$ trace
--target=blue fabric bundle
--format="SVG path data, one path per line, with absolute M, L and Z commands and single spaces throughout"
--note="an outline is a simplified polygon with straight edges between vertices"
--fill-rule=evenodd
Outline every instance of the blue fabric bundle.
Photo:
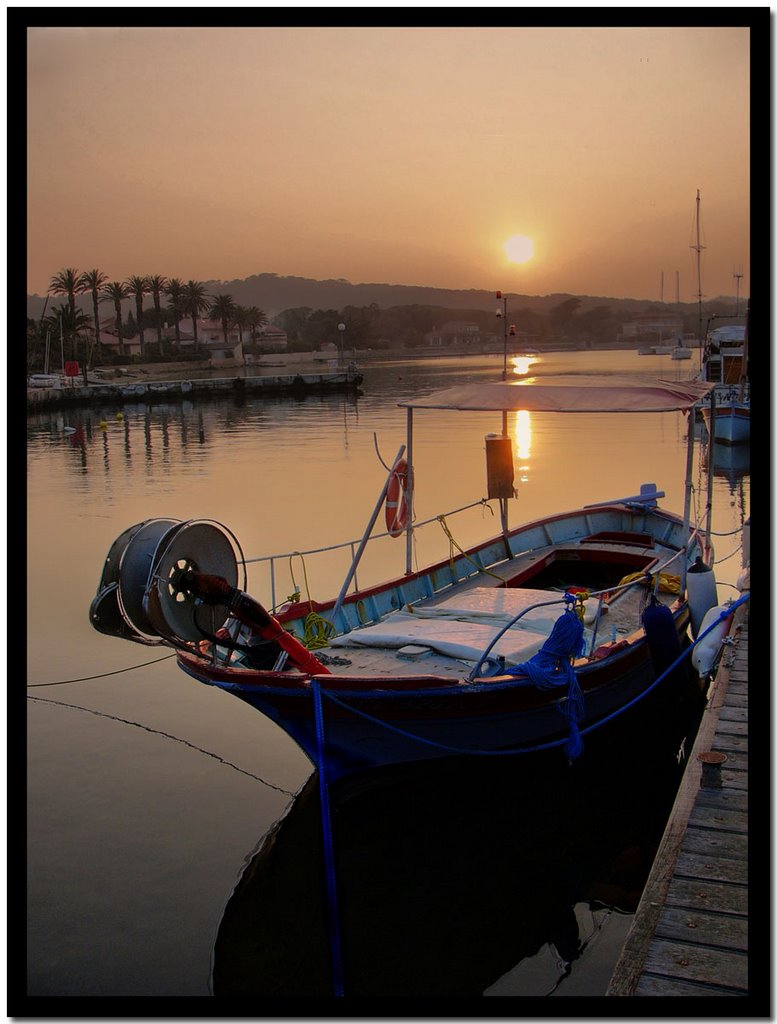
M 549 689 L 568 686 L 568 701 L 560 708 L 569 725 L 569 737 L 564 747 L 570 761 L 576 759 L 584 749 L 577 723 L 584 710 L 584 697 L 569 659 L 581 655 L 585 646 L 583 622 L 573 609 L 568 608 L 556 621 L 550 635 L 538 653 L 528 661 L 505 670 L 508 675 L 527 675 L 537 689 Z

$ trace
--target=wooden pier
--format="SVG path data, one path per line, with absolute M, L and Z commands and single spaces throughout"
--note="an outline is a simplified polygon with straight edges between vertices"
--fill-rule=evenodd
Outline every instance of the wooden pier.
M 609 985 L 607 996 L 702 996 L 741 997 L 750 995 L 748 935 L 748 602 L 736 611 L 729 635 L 732 643 L 723 655 L 670 817 L 627 939 Z M 724 763 L 707 765 L 698 759 L 711 751 L 726 755 Z

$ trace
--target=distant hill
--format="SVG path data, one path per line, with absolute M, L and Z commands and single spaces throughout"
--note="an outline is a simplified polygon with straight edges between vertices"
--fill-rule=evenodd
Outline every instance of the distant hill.
M 258 306 L 271 318 L 286 309 L 303 307 L 340 310 L 347 306 L 363 307 L 374 304 L 383 309 L 398 306 L 418 305 L 442 307 L 449 310 L 464 309 L 496 310 L 495 291 L 471 289 L 462 290 L 420 286 L 371 283 L 353 284 L 343 279 L 317 280 L 294 276 L 281 276 L 271 273 L 262 273 L 243 279 L 204 282 L 208 294 L 230 294 L 240 306 Z M 508 316 L 511 310 L 528 309 L 541 313 L 572 297 L 580 299 L 579 313 L 603 305 L 610 306 L 616 315 L 626 317 L 634 313 L 660 308 L 661 304 L 652 300 L 595 296 L 573 296 L 567 293 L 533 296 L 505 291 L 508 302 Z M 42 315 L 46 296 L 27 295 L 27 317 L 37 319 Z M 666 304 L 687 314 L 695 308 L 692 303 Z M 85 312 L 91 314 L 91 300 L 84 298 L 80 303 Z M 59 296 L 48 300 L 56 305 L 64 300 Z M 126 310 L 134 309 L 134 300 L 127 300 Z M 704 305 L 732 300 L 720 298 Z M 109 306 L 105 304 L 106 316 L 110 315 Z

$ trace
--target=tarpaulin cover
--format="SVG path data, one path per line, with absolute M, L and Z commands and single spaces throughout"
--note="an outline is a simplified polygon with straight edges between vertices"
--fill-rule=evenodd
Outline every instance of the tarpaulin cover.
M 710 382 L 649 380 L 619 375 L 584 375 L 550 376 L 535 377 L 520 381 L 475 383 L 446 389 L 426 396 L 398 402 L 399 406 L 414 409 L 443 409 L 467 411 L 519 411 L 583 413 L 598 412 L 629 413 L 686 411 L 702 399 L 714 386 Z

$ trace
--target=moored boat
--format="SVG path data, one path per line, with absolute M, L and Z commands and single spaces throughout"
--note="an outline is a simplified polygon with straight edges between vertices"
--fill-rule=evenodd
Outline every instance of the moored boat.
M 710 384 L 574 377 L 464 386 L 400 403 L 407 413 L 407 443 L 396 456 L 343 586 L 325 603 L 297 600 L 268 611 L 248 593 L 246 562 L 236 538 L 223 525 L 205 520 L 152 519 L 128 528 L 112 545 L 90 613 L 93 626 L 103 632 L 148 645 L 164 644 L 176 650 L 180 668 L 195 679 L 232 693 L 280 725 L 319 767 L 324 756 L 331 778 L 366 768 L 463 754 L 489 755 L 563 748 L 570 760 L 581 752 L 581 736 L 628 711 L 660 682 L 672 686 L 671 668 L 682 653 L 691 616 L 686 573 L 699 560 L 712 564 L 709 535 L 690 525 L 690 487 L 682 515 L 658 507 L 663 493 L 646 484 L 634 495 L 557 513 L 513 528 L 507 524 L 508 501 L 513 497 L 511 445 L 504 426 L 508 412 L 680 412 L 690 415 Z M 413 569 L 413 445 L 413 417 L 431 409 L 501 412 L 504 433 L 486 438 L 488 500 L 499 501 L 502 532 L 423 569 Z M 390 535 L 405 539 L 405 573 L 383 584 L 348 591 L 381 509 Z
M 713 384 L 713 390 L 701 409 L 706 428 L 715 441 L 730 444 L 748 443 L 750 439 L 750 389 L 748 361 L 749 308 L 748 300 L 746 324 L 722 326 L 708 332 L 701 375 L 702 380 Z

